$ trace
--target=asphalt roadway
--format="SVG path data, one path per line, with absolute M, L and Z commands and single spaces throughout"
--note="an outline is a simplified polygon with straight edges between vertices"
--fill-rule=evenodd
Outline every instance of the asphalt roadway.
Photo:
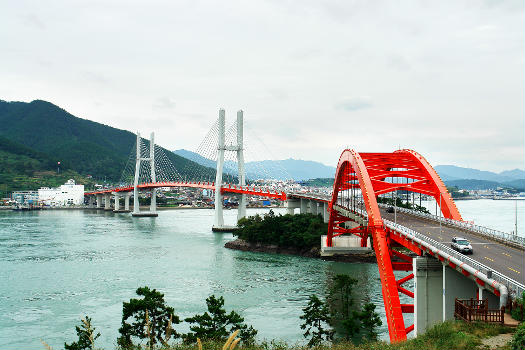
M 520 283 L 525 283 L 525 251 L 493 241 L 478 234 L 443 225 L 440 227 L 438 222 L 430 221 L 403 213 L 397 212 L 397 223 L 429 237 L 450 247 L 452 238 L 456 236 L 466 238 L 471 244 L 473 248 L 473 253 L 469 257 L 514 280 Z M 381 214 L 384 219 L 394 221 L 395 213 L 387 213 L 385 209 L 381 209 Z

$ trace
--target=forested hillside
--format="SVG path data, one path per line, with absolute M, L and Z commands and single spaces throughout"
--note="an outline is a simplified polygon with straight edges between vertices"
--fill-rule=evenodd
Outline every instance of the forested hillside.
M 64 169 L 68 169 L 84 176 L 89 175 L 96 179 L 105 179 L 115 182 L 119 180 L 136 140 L 136 136 L 130 132 L 76 117 L 52 103 L 40 100 L 36 100 L 29 103 L 21 102 L 8 102 L 0 100 L 0 136 L 4 138 L 2 151 L 3 161 L 0 171 L 0 183 L 2 191 L 6 187 L 19 188 L 11 186 L 12 176 L 32 176 L 36 172 L 56 170 L 56 162 L 60 161 Z M 166 154 L 174 164 L 181 176 L 190 176 L 195 173 L 203 174 L 203 178 L 214 178 L 214 169 L 206 168 L 166 150 Z M 12 142 L 7 144 L 6 139 Z
M 8 192 L 19 190 L 35 190 L 42 186 L 54 187 L 59 185 L 72 178 L 78 182 L 89 186 L 92 182 L 91 180 L 66 167 L 61 166 L 61 170 L 58 174 L 57 162 L 45 154 L 38 152 L 0 136 L 0 197 L 5 197 Z

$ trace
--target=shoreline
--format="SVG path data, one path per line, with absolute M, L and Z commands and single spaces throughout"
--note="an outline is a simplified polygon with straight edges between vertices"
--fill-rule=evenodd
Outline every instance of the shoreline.
M 293 255 L 330 261 L 344 262 L 357 263 L 355 262 L 364 263 L 376 263 L 375 252 L 346 255 L 340 255 L 329 257 L 320 257 L 320 247 L 315 247 L 310 249 L 288 248 L 283 248 L 276 245 L 272 245 L 257 243 L 250 243 L 238 238 L 236 239 L 225 243 L 224 247 L 230 249 L 250 252 L 289 255 Z

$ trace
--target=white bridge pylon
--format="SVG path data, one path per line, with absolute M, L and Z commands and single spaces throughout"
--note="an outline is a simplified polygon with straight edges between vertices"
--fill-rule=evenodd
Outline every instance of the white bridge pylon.
M 212 228 L 213 231 L 222 231 L 230 229 L 224 225 L 223 210 L 223 198 L 221 190 L 223 175 L 225 151 L 231 151 L 236 152 L 238 167 L 238 177 L 239 185 L 245 186 L 246 182 L 245 175 L 245 169 L 243 149 L 243 111 L 239 110 L 237 113 L 237 145 L 225 145 L 225 110 L 221 108 L 219 112 L 218 129 L 218 153 L 216 165 L 215 198 L 215 207 L 214 224 Z M 241 194 L 238 207 L 238 213 L 237 220 L 238 220 L 246 216 L 246 194 Z
M 151 199 L 150 208 L 149 212 L 140 212 L 139 196 L 139 192 L 138 185 L 140 173 L 140 166 L 142 161 L 150 162 L 150 172 L 151 182 L 154 183 L 156 182 L 155 168 L 155 152 L 154 133 L 152 132 L 150 136 L 150 148 L 149 157 L 142 157 L 141 150 L 141 139 L 140 134 L 141 133 L 137 132 L 136 153 L 136 161 L 134 183 L 133 189 L 134 195 L 134 205 L 132 215 L 137 217 L 146 216 L 158 216 L 156 209 L 156 201 L 157 189 L 155 188 L 151 189 Z

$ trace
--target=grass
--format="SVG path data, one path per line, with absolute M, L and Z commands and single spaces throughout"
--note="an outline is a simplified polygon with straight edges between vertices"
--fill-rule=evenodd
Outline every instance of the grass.
M 226 343 L 212 341 L 193 344 L 179 343 L 154 347 L 158 350 L 230 350 L 234 348 L 248 350 L 423 350 L 483 350 L 488 348 L 482 346 L 482 339 L 495 336 L 501 334 L 515 332 L 512 328 L 494 324 L 474 323 L 470 324 L 460 321 L 449 321 L 435 325 L 423 334 L 404 342 L 393 344 L 384 341 L 372 342 L 364 342 L 358 345 L 344 341 L 326 344 L 310 348 L 303 344 L 290 344 L 283 341 L 264 341 L 257 344 L 245 346 L 240 343 L 236 333 L 232 334 Z M 147 345 L 135 347 L 135 349 L 150 349 Z M 501 350 L 510 349 L 508 344 L 497 349 Z M 46 349 L 53 349 L 42 341 Z
M 325 344 L 317 347 L 309 348 L 302 344 L 289 344 L 285 342 L 277 341 L 263 342 L 249 347 L 241 346 L 240 349 L 251 350 L 352 350 L 449 350 L 453 349 L 458 350 L 478 350 L 485 349 L 482 345 L 482 339 L 504 333 L 509 333 L 514 331 L 513 329 L 499 325 L 478 323 L 469 324 L 457 321 L 447 321 L 431 328 L 425 333 L 416 338 L 410 339 L 405 342 L 393 344 L 381 341 L 377 342 L 366 342 L 356 345 L 350 342 L 339 342 L 332 344 Z M 207 350 L 222 350 L 224 345 L 217 342 L 207 342 L 202 344 L 202 349 Z M 164 349 L 168 350 L 193 350 L 198 349 L 196 345 L 178 344 Z

